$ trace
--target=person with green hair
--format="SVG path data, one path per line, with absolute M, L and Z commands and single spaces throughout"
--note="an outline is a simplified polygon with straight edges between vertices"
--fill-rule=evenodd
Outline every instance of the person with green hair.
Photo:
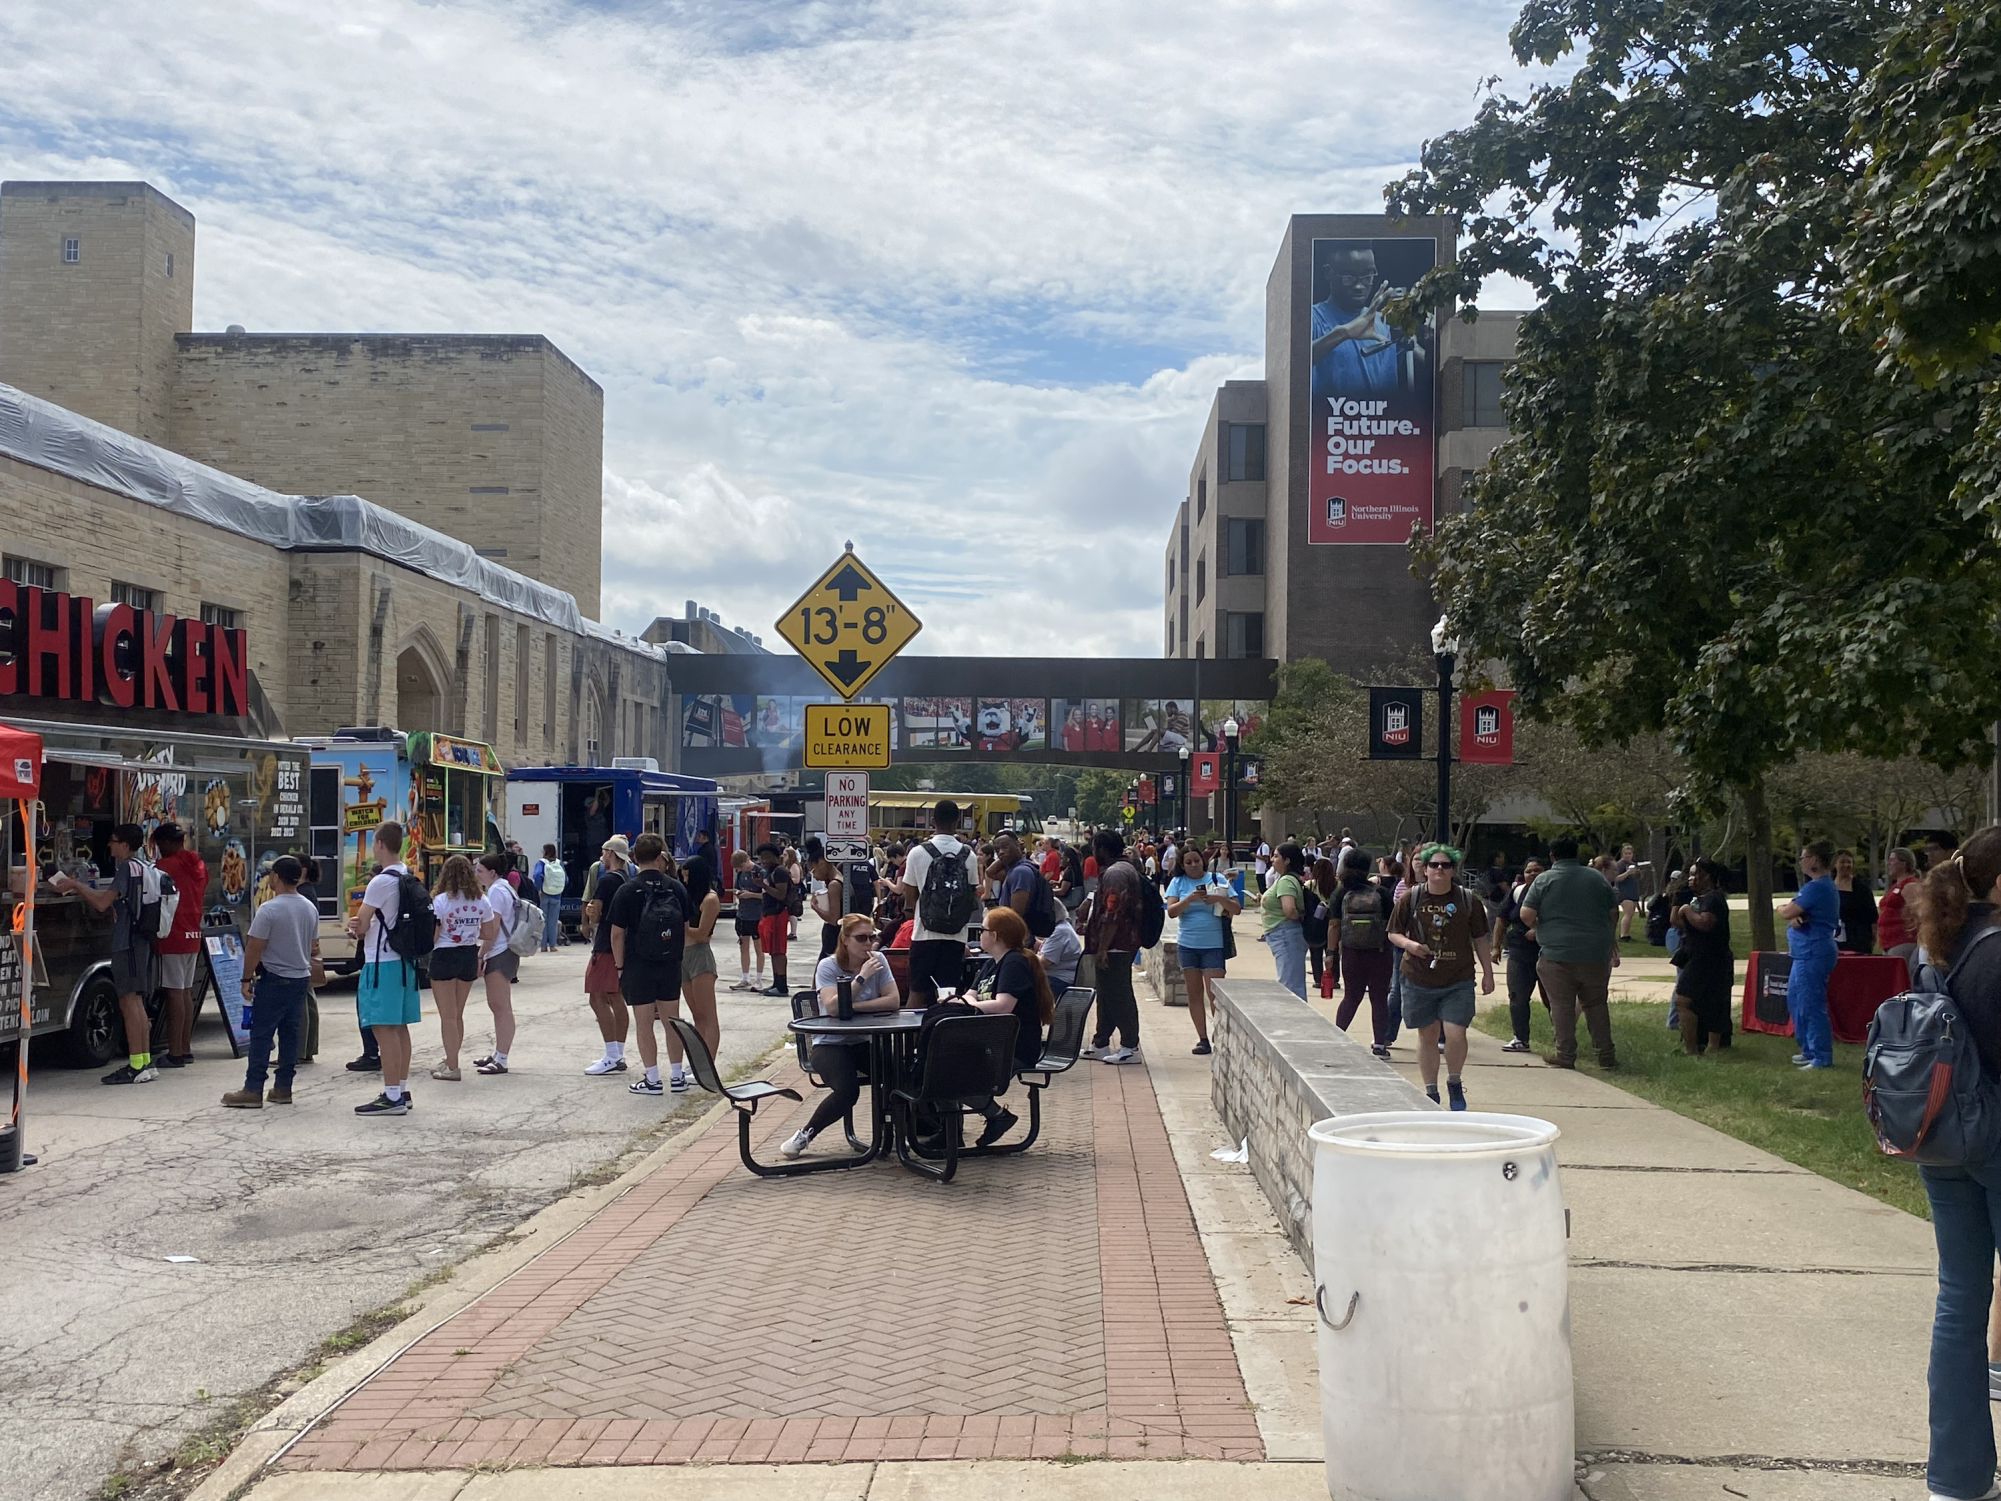
M 1467 1052 L 1467 1032 L 1477 1007 L 1474 985 L 1475 959 L 1481 970 L 1481 993 L 1491 995 L 1496 989 L 1484 900 L 1457 881 L 1461 852 L 1440 842 L 1420 848 L 1418 862 L 1424 881 L 1412 885 L 1397 902 L 1388 925 L 1389 941 L 1401 951 L 1403 1020 L 1419 1031 L 1418 1062 L 1428 1098 L 1438 1102 L 1439 1039 L 1444 1036 L 1449 1108 L 1457 1112 L 1468 1109 L 1461 1075 Z

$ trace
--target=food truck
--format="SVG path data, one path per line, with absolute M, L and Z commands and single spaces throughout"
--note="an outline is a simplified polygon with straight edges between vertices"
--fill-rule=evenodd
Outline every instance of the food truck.
M 507 833 L 518 842 L 531 867 L 546 843 L 556 845 L 568 878 L 562 902 L 563 923 L 571 928 L 580 924 L 585 876 L 608 838 L 621 833 L 630 841 L 643 832 L 659 833 L 677 859 L 692 854 L 697 829 L 716 834 L 718 783 L 712 779 L 660 771 L 654 758 L 618 758 L 611 767 L 551 766 L 520 768 L 507 772 Z
M 454 854 L 476 855 L 503 847 L 496 820 L 504 771 L 491 745 L 435 732 L 365 726 L 339 729 L 332 737 L 301 739 L 311 752 L 310 850 L 320 867 L 321 952 L 330 960 L 349 958 L 355 949 L 345 925 L 359 907 L 373 868 L 373 831 L 384 821 L 399 821 L 406 827 L 405 862 L 429 886 L 445 860 Z
M 234 927 L 239 939 L 257 905 L 270 894 L 269 868 L 281 854 L 305 854 L 307 750 L 293 743 L 107 724 L 62 723 L 7 714 L 6 723 L 41 736 L 44 750 L 36 812 L 34 985 L 30 1002 L 31 1037 L 50 1039 L 62 1060 L 76 1066 L 100 1066 L 127 1049 L 110 969 L 113 915 L 93 913 L 79 896 L 60 894 L 48 881 L 59 871 L 87 884 L 109 879 L 106 840 L 117 823 L 138 823 L 150 835 L 162 822 L 178 822 L 209 869 L 209 889 L 180 899 L 201 902 L 204 928 Z M 19 960 L 14 938 L 24 915 L 20 896 L 11 888 L 0 897 L 0 1045 L 19 1034 Z M 23 825 L 13 804 L 5 812 L 7 867 L 26 866 Z M 216 1000 L 204 971 L 195 989 L 197 1007 Z M 158 1018 L 164 996 L 155 992 L 148 1009 Z

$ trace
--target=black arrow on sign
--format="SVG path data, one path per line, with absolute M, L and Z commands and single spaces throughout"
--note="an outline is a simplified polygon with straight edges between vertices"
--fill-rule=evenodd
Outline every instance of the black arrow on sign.
M 823 662 L 824 667 L 841 681 L 844 686 L 851 686 L 873 666 L 872 660 L 857 660 L 857 653 L 851 648 L 842 650 L 837 661 L 829 660 Z
M 852 602 L 857 599 L 858 591 L 873 588 L 873 584 L 851 563 L 845 565 L 834 577 L 828 580 L 822 589 L 838 591 L 840 599 L 844 602 Z

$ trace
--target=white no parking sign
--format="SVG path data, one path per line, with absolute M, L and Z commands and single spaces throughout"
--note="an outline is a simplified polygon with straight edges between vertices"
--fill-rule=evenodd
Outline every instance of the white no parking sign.
M 869 777 L 866 772 L 848 771 L 828 771 L 824 787 L 826 833 L 829 839 L 866 841 L 868 837 L 868 807 Z

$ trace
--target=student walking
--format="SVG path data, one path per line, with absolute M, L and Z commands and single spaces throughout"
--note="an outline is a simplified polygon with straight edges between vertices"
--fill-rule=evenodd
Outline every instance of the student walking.
M 1260 914 L 1263 927 L 1262 940 L 1271 950 L 1279 983 L 1302 1001 L 1306 1000 L 1306 942 L 1304 926 L 1308 896 L 1297 872 L 1302 868 L 1304 857 L 1301 845 L 1284 841 L 1267 860 L 1268 881 L 1261 876 Z
M 1096 1022 L 1092 1046 L 1081 1055 L 1114 1065 L 1140 1062 L 1138 1008 L 1132 983 L 1133 960 L 1141 945 L 1140 910 L 1145 878 L 1124 856 L 1123 838 L 1113 831 L 1101 831 L 1094 836 L 1093 846 L 1098 868 L 1097 889 L 1091 896 L 1085 931 L 1086 946 L 1096 959 Z M 1109 1046 L 1115 1029 L 1119 1037 L 1119 1046 Z
M 398 952 L 390 940 L 407 911 L 415 924 L 415 900 L 428 897 L 401 859 L 405 831 L 400 823 L 388 821 L 378 825 L 374 838 L 374 856 L 381 869 L 366 885 L 362 903 L 350 921 L 349 933 L 363 943 L 363 963 L 357 986 L 357 1015 L 361 1026 L 372 1031 L 380 1062 L 382 1090 L 378 1098 L 354 1108 L 362 1116 L 403 1116 L 411 1107 L 407 1084 L 411 1055 L 410 1027 L 421 1019 L 416 960 Z
M 909 951 L 908 984 L 911 1005 L 924 1008 L 941 996 L 955 995 L 964 988 L 966 937 L 972 919 L 980 910 L 981 879 L 976 848 L 958 838 L 961 814 L 956 802 L 945 798 L 932 809 L 934 833 L 930 839 L 915 844 L 907 855 L 902 881 L 906 912 L 915 919 Z
M 1505 890 L 1494 923 L 1493 941 L 1503 952 L 1512 1037 L 1503 1047 L 1503 1052 L 1525 1054 L 1531 1051 L 1532 1004 L 1539 985 L 1537 967 L 1542 953 L 1533 928 L 1522 918 L 1522 907 L 1529 888 L 1546 867 L 1532 856 L 1525 861 L 1520 878 Z
M 763 879 L 761 870 L 747 850 L 737 849 L 732 854 L 733 890 L 736 900 L 734 928 L 739 943 L 740 975 L 730 988 L 734 991 L 761 991 L 764 987 L 765 958 L 759 934 L 763 911 Z
M 1190 1018 L 1199 1039 L 1191 1052 L 1204 1057 L 1212 1052 L 1206 1025 L 1211 982 L 1226 977 L 1225 927 L 1240 910 L 1228 884 L 1208 874 L 1201 851 L 1184 846 L 1180 858 L 1180 868 L 1166 888 L 1166 916 L 1176 921 L 1177 954 L 1186 990 Z
M 611 952 L 611 933 L 607 917 L 611 902 L 630 875 L 628 860 L 629 848 L 624 836 L 614 836 L 604 844 L 592 910 L 591 948 L 583 985 L 603 1042 L 602 1055 L 584 1068 L 586 1075 L 599 1076 L 628 1070 L 623 1053 L 629 1032 L 629 1012 L 620 990 L 618 974 Z
M 259 906 L 247 930 L 241 991 L 252 1010 L 244 1087 L 221 1096 L 224 1107 L 259 1110 L 266 1102 L 264 1088 L 274 1037 L 278 1059 L 268 1102 L 291 1105 L 301 1025 L 310 984 L 324 982 L 317 937 L 318 906 L 297 893 L 304 869 L 297 857 L 280 856 L 269 870 L 274 894 Z
M 483 952 L 497 934 L 499 921 L 482 888 L 472 861 L 462 854 L 454 854 L 442 866 L 432 897 L 432 909 L 437 922 L 437 934 L 428 967 L 434 1004 L 438 1014 L 444 1059 L 429 1071 L 432 1079 L 447 1082 L 461 1081 L 460 1052 L 464 1037 L 464 1009 L 473 985 L 482 976 Z
M 762 994 L 779 997 L 789 996 L 786 978 L 786 957 L 793 916 L 794 896 L 798 890 L 797 879 L 784 851 L 774 843 L 766 843 L 757 852 L 762 880 L 762 911 L 758 931 L 763 953 L 770 959 L 773 984 Z M 670 1047 L 678 1049 L 678 1042 L 670 1037 Z
M 1346 1032 L 1365 996 L 1370 1007 L 1373 1054 L 1387 1060 L 1392 1033 L 1388 1001 L 1389 989 L 1399 955 L 1388 941 L 1388 921 L 1394 902 L 1380 880 L 1370 879 L 1368 856 L 1352 845 L 1343 852 L 1338 874 L 1338 888 L 1331 905 L 1328 942 L 1330 967 L 1338 963 L 1344 993 L 1336 1015 L 1336 1025 Z
M 128 1047 L 128 1061 L 102 1078 L 103 1085 L 121 1085 L 156 1081 L 158 1073 L 151 1054 L 151 1022 L 144 1005 L 155 985 L 153 939 L 145 933 L 142 919 L 147 895 L 148 866 L 141 855 L 145 835 L 137 823 L 117 824 L 106 841 L 112 882 L 108 887 L 87 887 L 60 872 L 50 882 L 59 891 L 79 897 L 93 912 L 113 914 L 110 978 L 117 995 Z
M 1802 1069 L 1833 1067 L 1832 1036 L 1826 993 L 1838 952 L 1835 940 L 1840 914 L 1839 894 L 1830 875 L 1835 851 L 1830 841 L 1819 840 L 1802 847 L 1798 863 L 1803 882 L 1793 899 L 1779 909 L 1779 917 L 1787 923 L 1787 939 L 1792 961 L 1787 984 L 1787 1004 L 1799 1049 L 1792 1061 Z
M 719 1057 L 720 1031 L 716 1003 L 717 966 L 711 941 L 720 910 L 720 897 L 714 888 L 713 865 L 696 855 L 681 868 L 681 878 L 689 896 L 690 906 L 681 964 L 682 996 L 687 1005 L 689 1017 L 708 1046 L 712 1058 Z M 670 1027 L 670 1058 L 677 1064 L 683 1061 L 684 1049 Z M 684 1070 L 684 1078 L 692 1080 L 692 1070 Z
M 1536 971 L 1549 1001 L 1556 1048 L 1544 1061 L 1558 1068 L 1575 1068 L 1577 1049 L 1576 1026 L 1582 1014 L 1602 1068 L 1618 1067 L 1608 1008 L 1610 972 L 1618 959 L 1615 934 L 1619 900 L 1612 886 L 1593 868 L 1579 863 L 1576 837 L 1564 834 L 1551 841 L 1552 866 L 1531 884 L 1520 905 L 1520 919 L 1535 935 L 1541 952 Z
M 634 1020 L 644 1074 L 627 1086 L 634 1095 L 657 1097 L 663 1093 L 654 1028 L 664 1017 L 677 1015 L 687 929 L 695 909 L 686 886 L 668 874 L 665 845 L 660 836 L 648 831 L 632 843 L 634 874 L 620 889 L 610 908 L 611 950 L 624 997 Z M 673 1027 L 665 1027 L 671 1065 L 668 1087 L 677 1094 L 689 1087 L 681 1066 L 683 1051 Z
M 543 924 L 542 948 L 553 951 L 562 942 L 561 899 L 567 885 L 567 871 L 553 843 L 544 843 L 542 857 L 535 862 L 529 876 L 540 894 L 540 911 Z
M 526 903 L 517 899 L 505 878 L 507 856 L 489 853 L 481 856 L 475 867 L 476 877 L 497 921 L 485 944 L 481 973 L 486 1001 L 493 1018 L 496 1038 L 492 1053 L 474 1061 L 476 1071 L 485 1075 L 504 1075 L 509 1071 L 508 1060 L 517 1027 L 511 1001 L 511 984 L 518 978 L 519 956 L 509 945 L 518 922 L 534 920 Z
M 1477 957 L 1481 973 L 1479 993 L 1492 995 L 1495 984 L 1484 901 L 1457 881 L 1461 853 L 1449 846 L 1433 842 L 1418 852 L 1425 879 L 1399 899 L 1389 922 L 1390 942 L 1403 950 L 1403 1003 L 1405 1020 L 1418 1031 L 1418 1062 L 1428 1098 L 1438 1101 L 1439 1042 L 1443 1033 L 1449 1109 L 1460 1112 L 1468 1108 L 1461 1077 L 1467 1050 L 1466 1032 L 1475 1015 L 1474 964 Z

